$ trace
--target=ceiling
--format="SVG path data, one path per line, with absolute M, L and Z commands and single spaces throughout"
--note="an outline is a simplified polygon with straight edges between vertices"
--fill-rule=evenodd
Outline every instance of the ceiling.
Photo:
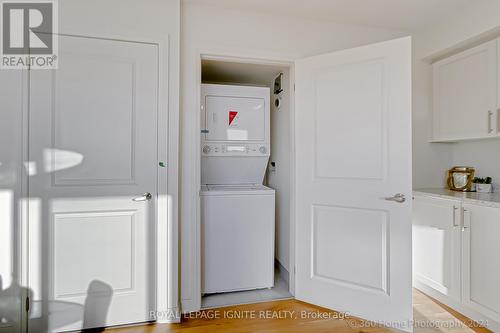
M 264 86 L 270 86 L 276 77 L 281 72 L 286 71 L 286 67 L 266 65 L 261 64 L 257 65 L 248 63 L 226 62 L 204 59 L 202 62 L 202 81 L 205 83 L 233 83 L 253 85 Z
M 184 2 L 217 6 L 234 9 L 269 13 L 269 14 L 299 17 L 308 19 L 333 21 L 341 23 L 355 24 L 406 31 L 415 31 L 421 29 L 447 15 L 468 5 L 484 3 L 498 0 L 184 0 Z

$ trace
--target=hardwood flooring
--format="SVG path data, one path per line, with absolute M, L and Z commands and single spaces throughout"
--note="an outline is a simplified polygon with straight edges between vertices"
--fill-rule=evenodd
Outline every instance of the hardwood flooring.
M 356 318 L 343 318 L 339 313 L 296 300 L 277 301 L 227 307 L 202 311 L 184 318 L 181 324 L 155 324 L 131 327 L 109 329 L 105 332 L 114 333 L 204 333 L 217 332 L 246 333 L 251 332 L 262 333 L 266 332 L 273 333 L 277 332 L 298 333 L 316 332 L 321 333 L 331 332 L 340 333 L 376 333 L 399 332 L 395 330 L 374 326 L 367 322 Z M 413 332 L 420 333 L 436 333 L 440 332 L 453 333 L 490 333 L 491 331 L 476 325 L 466 317 L 459 314 L 418 291 L 414 291 L 414 317 L 416 325 Z

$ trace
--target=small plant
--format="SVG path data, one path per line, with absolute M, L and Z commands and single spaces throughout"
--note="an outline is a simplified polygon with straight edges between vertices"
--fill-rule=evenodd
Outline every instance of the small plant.
M 486 193 L 491 193 L 492 191 L 492 179 L 491 177 L 481 178 L 477 177 L 473 179 L 473 183 L 475 184 L 475 188 L 477 192 Z
M 480 184 L 491 184 L 492 182 L 492 178 L 490 177 L 482 178 L 476 177 L 473 179 L 473 183 Z

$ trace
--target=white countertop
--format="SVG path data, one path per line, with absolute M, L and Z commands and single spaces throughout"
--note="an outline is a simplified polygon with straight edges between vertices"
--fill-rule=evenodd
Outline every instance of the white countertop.
M 414 196 L 418 195 L 434 197 L 448 199 L 457 199 L 463 202 L 485 206 L 500 208 L 500 192 L 496 193 L 488 193 L 466 192 L 451 191 L 451 190 L 444 188 L 425 188 L 421 189 L 415 189 L 413 192 Z

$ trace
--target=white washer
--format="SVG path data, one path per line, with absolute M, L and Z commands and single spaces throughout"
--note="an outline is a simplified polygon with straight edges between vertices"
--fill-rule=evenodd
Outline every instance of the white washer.
M 274 241 L 275 191 L 260 184 L 245 185 L 203 185 L 201 189 L 202 243 L 202 294 L 274 287 Z

